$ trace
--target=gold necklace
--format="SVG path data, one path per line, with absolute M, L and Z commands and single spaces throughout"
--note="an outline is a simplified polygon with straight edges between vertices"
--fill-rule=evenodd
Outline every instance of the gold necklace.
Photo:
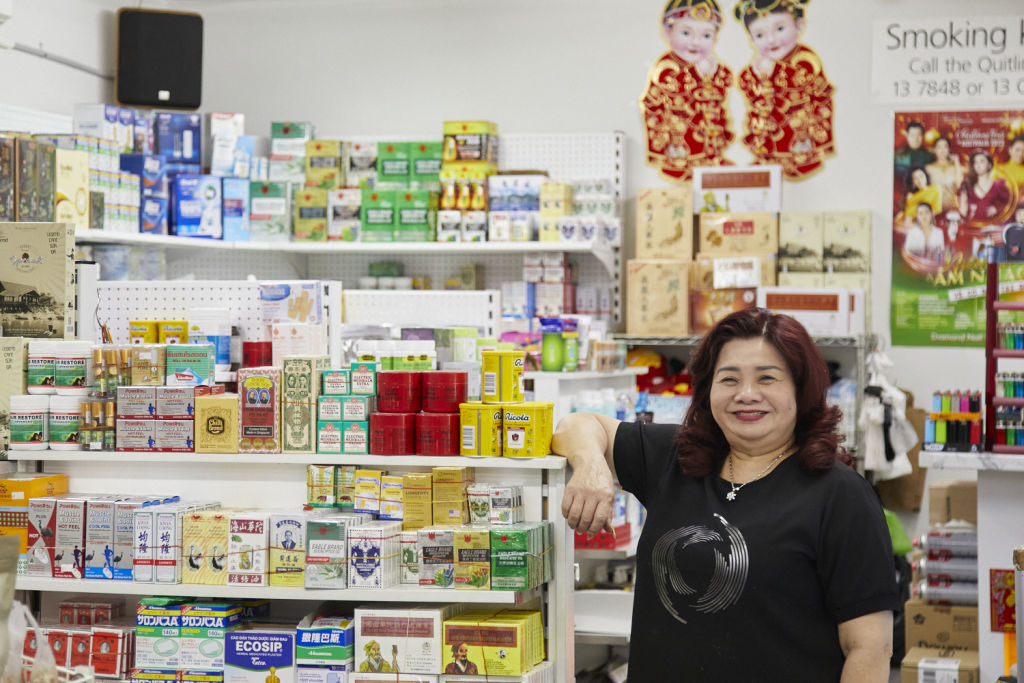
M 729 457 L 729 467 L 731 490 L 726 494 L 726 498 L 729 502 L 735 500 L 738 491 L 748 484 L 759 479 L 765 475 L 787 452 L 785 449 L 769 462 L 767 466 L 757 475 L 753 478 L 737 486 L 734 480 L 733 467 L 733 457 L 730 451 Z

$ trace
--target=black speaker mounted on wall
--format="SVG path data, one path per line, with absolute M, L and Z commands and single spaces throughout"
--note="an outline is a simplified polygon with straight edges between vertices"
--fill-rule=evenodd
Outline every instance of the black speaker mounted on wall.
M 201 103 L 203 36 L 203 19 L 198 13 L 122 8 L 117 12 L 117 65 L 115 81 L 116 100 L 120 105 L 168 108 L 197 109 Z

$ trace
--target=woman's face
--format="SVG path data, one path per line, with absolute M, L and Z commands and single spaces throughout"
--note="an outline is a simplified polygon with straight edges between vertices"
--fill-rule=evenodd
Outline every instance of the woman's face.
M 938 139 L 934 146 L 934 150 L 937 160 L 942 161 L 948 161 L 950 151 L 949 142 L 944 139 Z
M 780 60 L 794 50 L 804 26 L 804 19 L 796 19 L 787 11 L 769 13 L 766 17 L 754 19 L 748 26 L 748 30 L 755 48 L 760 54 L 774 60 Z
M 928 179 L 924 171 L 919 168 L 912 173 L 912 182 L 915 189 L 920 190 L 927 186 Z
M 689 17 L 673 20 L 671 24 L 665 26 L 665 35 L 672 51 L 682 59 L 689 62 L 696 62 L 711 55 L 714 44 L 718 27 L 714 22 L 696 20 Z
M 922 203 L 918 205 L 916 213 L 919 224 L 923 227 L 932 225 L 933 213 L 931 206 L 926 203 Z
M 722 347 L 712 380 L 710 403 L 712 415 L 731 447 L 742 452 L 757 455 L 771 452 L 788 444 L 793 440 L 797 413 L 796 388 L 785 361 L 773 345 L 761 337 L 729 341 Z
M 1018 164 L 1024 163 L 1024 141 L 1016 141 L 1011 146 L 1009 150 L 1009 156 L 1011 161 Z
M 987 157 L 982 154 L 976 154 L 972 160 L 972 167 L 975 173 L 979 176 L 985 175 L 990 171 L 992 167 Z

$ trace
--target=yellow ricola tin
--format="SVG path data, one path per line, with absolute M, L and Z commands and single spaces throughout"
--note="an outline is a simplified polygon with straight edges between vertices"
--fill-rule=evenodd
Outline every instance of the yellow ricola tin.
M 525 353 L 521 351 L 509 351 L 483 351 L 482 356 L 482 391 L 481 398 L 484 403 L 517 403 L 523 401 L 523 373 L 525 362 Z
M 460 416 L 461 438 L 460 454 L 464 456 L 502 456 L 502 409 L 501 405 L 487 404 L 480 402 L 469 402 L 460 404 Z
M 550 433 L 551 411 L 547 403 L 520 403 L 502 405 L 502 428 L 503 434 L 502 445 L 504 457 L 540 457 L 548 455 L 550 451 Z

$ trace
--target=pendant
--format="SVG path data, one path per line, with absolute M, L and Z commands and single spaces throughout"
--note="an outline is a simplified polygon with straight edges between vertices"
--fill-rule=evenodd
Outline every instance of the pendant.
M 732 490 L 728 492 L 727 491 L 726 498 L 729 502 L 730 501 L 734 500 L 736 497 L 736 490 Z

